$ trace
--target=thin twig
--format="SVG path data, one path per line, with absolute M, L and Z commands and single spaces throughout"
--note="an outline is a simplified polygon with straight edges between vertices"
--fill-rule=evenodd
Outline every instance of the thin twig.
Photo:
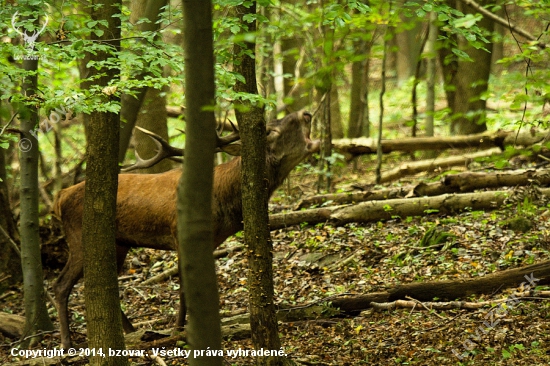
M 21 257 L 21 252 L 18 246 L 9 235 L 1 225 L 0 226 L 0 230 L 4 236 L 8 239 L 8 241 L 12 246 L 14 250 L 19 257 Z
M 484 8 L 479 4 L 473 0 L 459 0 L 462 2 L 470 6 L 476 10 L 484 16 L 504 26 L 509 28 L 509 30 L 516 33 L 530 41 L 535 42 L 538 47 L 542 49 L 546 49 L 546 44 L 538 42 L 540 37 L 538 38 L 534 36 L 525 30 L 510 22 L 504 19 Z

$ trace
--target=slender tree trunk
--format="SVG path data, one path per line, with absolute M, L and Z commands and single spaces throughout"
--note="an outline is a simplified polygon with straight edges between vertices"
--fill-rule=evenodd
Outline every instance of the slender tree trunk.
M 179 249 L 179 267 L 189 318 L 187 328 L 187 339 L 194 356 L 188 360 L 190 365 L 222 365 L 223 359 L 218 353 L 221 349 L 221 332 L 219 314 L 219 299 L 213 252 L 213 223 L 212 202 L 213 168 L 215 141 L 215 117 L 212 108 L 215 102 L 214 66 L 212 23 L 212 1 L 194 0 L 187 0 L 183 2 L 184 25 L 185 74 L 186 96 L 186 154 L 184 168 L 178 189 L 177 216 Z
M 458 65 L 456 81 L 456 89 L 453 113 L 454 114 L 451 126 L 451 133 L 457 135 L 472 134 L 486 131 L 487 127 L 485 122 L 486 114 L 486 100 L 481 98 L 487 90 L 491 67 L 491 57 L 492 43 L 484 44 L 489 52 L 482 49 L 477 49 L 469 45 L 467 40 L 459 36 L 458 41 L 459 48 L 468 54 L 473 61 L 463 60 L 458 59 Z M 486 18 L 482 18 L 478 23 L 479 26 L 491 32 L 493 30 L 494 22 Z M 475 14 L 478 12 L 470 7 L 460 3 L 464 14 Z
M 249 292 L 250 319 L 252 339 L 255 349 L 279 350 L 281 346 L 278 334 L 278 329 L 274 301 L 274 291 L 272 261 L 272 245 L 269 227 L 268 206 L 269 194 L 266 167 L 266 127 L 262 108 L 246 103 L 247 112 L 243 113 L 236 109 L 242 143 L 242 168 L 241 172 L 242 186 L 243 219 L 249 266 L 248 278 Z M 244 41 L 244 45 L 234 45 L 235 61 L 234 70 L 245 77 L 246 83 L 236 82 L 235 91 L 257 95 L 255 59 L 249 55 L 255 53 L 255 44 Z M 248 32 L 255 32 L 257 28 L 255 21 L 248 23 L 244 20 L 245 16 L 256 13 L 256 1 L 248 8 L 243 5 L 236 6 L 237 15 L 240 19 L 241 24 L 248 26 Z M 283 360 L 279 357 L 257 357 L 257 365 L 283 365 Z
M 9 277 L 4 281 L 0 282 L 0 295 L 11 285 L 21 282 L 23 278 L 22 273 L 20 251 L 13 247 L 13 243 L 19 242 L 19 234 L 17 230 L 16 223 L 10 205 L 8 184 L 7 183 L 8 179 L 6 169 L 6 157 L 4 149 L 0 148 L 0 277 Z M 0 123 L 1 126 L 5 123 Z
M 494 75 L 499 76 L 504 69 L 502 64 L 496 62 L 504 57 L 504 35 L 507 30 L 504 26 L 500 24 L 495 22 L 494 26 L 493 47 L 491 57 L 491 62 L 492 68 L 491 70 Z M 503 7 L 495 11 L 495 14 L 501 17 L 501 18 L 505 18 L 505 12 Z
M 438 28 L 435 23 L 437 20 L 437 12 L 431 12 L 430 15 L 429 32 L 426 46 L 427 60 L 427 71 L 426 69 L 427 78 L 426 113 L 425 128 L 425 136 L 434 136 L 434 122 L 435 100 L 435 90 L 436 68 L 436 45 L 438 33 Z
M 416 16 L 412 17 L 408 17 L 401 15 L 402 24 L 413 24 L 411 29 L 397 30 L 395 36 L 395 40 L 397 47 L 396 63 L 397 79 L 398 85 L 401 85 L 414 75 L 417 62 L 420 56 L 421 48 L 422 22 Z M 401 9 L 405 7 L 405 0 L 399 0 L 397 6 Z
M 140 113 L 137 117 L 136 125 L 153 132 L 159 135 L 168 141 L 168 132 L 166 106 L 166 98 L 163 94 L 166 90 L 162 91 L 154 88 L 147 88 L 144 99 L 142 104 Z M 135 149 L 141 158 L 145 159 L 152 158 L 156 153 L 156 146 L 151 137 L 139 132 L 134 135 L 135 145 Z M 140 169 L 138 172 L 146 174 L 159 173 L 172 169 L 173 165 L 168 158 L 151 167 L 146 169 Z
M 139 109 L 139 113 L 136 117 L 135 125 L 142 127 L 159 135 L 167 141 L 169 140 L 167 123 L 166 100 L 166 94 L 169 87 L 165 87 L 161 90 L 154 88 L 147 88 Z M 153 1 L 132 1 L 130 21 L 135 24 L 140 18 L 147 18 L 151 23 L 142 23 L 138 25 L 138 29 L 143 32 L 152 31 L 157 31 L 161 25 L 157 23 L 162 7 L 166 5 L 167 0 L 157 0 Z M 153 157 L 156 153 L 156 145 L 150 137 L 142 133 L 134 133 L 135 149 L 141 158 L 147 159 Z M 172 169 L 173 165 L 170 160 L 166 159 L 151 167 L 137 171 L 144 174 L 159 173 Z
M 343 138 L 344 136 L 342 120 L 342 116 L 340 108 L 340 104 L 338 88 L 336 84 L 333 84 L 331 91 L 330 105 L 331 121 L 331 132 L 332 138 Z
M 325 96 L 320 109 L 322 113 L 320 120 L 320 128 L 322 145 L 321 146 L 321 155 L 319 161 L 319 165 L 321 173 L 319 174 L 318 183 L 318 193 L 322 189 L 330 192 L 332 183 L 331 174 L 331 169 L 330 156 L 332 155 L 331 114 L 330 103 L 331 105 L 331 94 L 330 89 L 330 85 L 328 90 L 318 89 L 319 96 Z
M 292 75 L 289 77 L 284 79 L 284 93 L 286 108 L 287 112 L 294 112 L 305 108 L 309 105 L 311 101 L 306 92 L 304 86 L 303 76 L 304 70 L 303 66 L 305 54 L 303 47 L 303 39 L 296 35 L 295 37 L 283 39 L 281 43 L 283 59 L 283 75 Z
M 166 102 L 165 98 L 147 100 L 147 96 L 158 98 L 158 92 L 147 93 L 148 88 L 144 87 L 137 90 L 135 96 L 131 96 L 126 94 L 122 95 L 121 111 L 122 127 L 120 135 L 119 162 L 123 163 L 132 134 L 133 128 L 137 124 L 158 134 L 167 140 L 168 135 L 166 124 L 166 111 L 164 110 L 160 116 L 150 113 L 146 116 L 141 114 L 144 103 L 164 103 L 163 108 Z M 167 0 L 150 0 L 146 1 L 136 0 L 131 2 L 131 20 L 134 24 L 141 18 L 146 18 L 150 21 L 141 23 L 137 26 L 139 31 L 146 32 L 158 31 L 160 25 L 157 21 L 162 7 L 167 4 Z M 163 161 L 145 173 L 161 172 L 170 169 L 171 165 L 169 161 Z M 154 143 L 142 142 L 150 138 L 142 135 L 136 139 L 138 139 L 138 145 L 144 145 L 145 149 L 154 148 Z M 135 76 L 136 79 L 141 80 L 149 73 L 146 71 Z M 146 126 L 143 126 L 137 122 L 139 117 Z M 146 152 L 140 157 L 147 158 L 150 153 Z M 160 110 L 161 106 L 156 107 Z
M 381 81 L 382 85 L 379 98 L 380 113 L 379 117 L 378 132 L 377 156 L 376 177 L 376 183 L 380 184 L 382 177 L 381 173 L 382 161 L 382 144 L 381 144 L 383 128 L 384 104 L 383 98 L 386 90 L 386 65 L 388 48 L 387 45 L 386 37 L 384 37 L 383 46 L 383 54 L 381 72 Z
M 84 249 L 84 272 L 86 313 L 89 348 L 96 350 L 103 349 L 104 355 L 95 354 L 90 357 L 90 365 L 128 365 L 127 358 L 111 356 L 107 350 L 125 350 L 120 307 L 115 240 L 116 230 L 115 220 L 116 216 L 116 200 L 118 181 L 118 158 L 120 119 L 117 113 L 92 111 L 89 117 L 87 155 L 87 178 L 85 188 L 82 228 L 82 241 Z M 107 22 L 107 25 L 100 28 L 105 32 L 96 39 L 112 47 L 112 52 L 118 52 L 120 45 L 120 2 L 116 0 L 104 0 L 101 7 L 91 7 L 91 19 L 100 22 Z M 119 70 L 90 68 L 90 74 L 104 74 L 93 82 L 102 87 L 108 86 L 110 82 L 119 78 Z M 100 62 L 113 57 L 109 52 L 102 51 L 90 55 L 90 60 Z M 115 95 L 101 95 L 106 102 L 113 99 Z
M 43 282 L 43 274 L 40 250 L 39 225 L 39 195 L 38 180 L 39 146 L 36 137 L 35 129 L 38 124 L 38 110 L 35 106 L 27 108 L 21 115 L 21 129 L 23 136 L 19 144 L 20 150 L 21 182 L 20 201 L 21 212 L 20 223 L 21 245 L 21 260 L 23 276 L 24 292 L 25 324 L 24 336 L 29 336 L 40 331 L 53 329 L 53 325 L 49 317 L 46 306 L 46 300 Z M 29 73 L 24 79 L 22 91 L 27 98 L 33 97 L 37 92 L 37 81 L 38 59 L 24 59 L 23 64 L 24 70 Z M 29 339 L 23 343 L 24 348 L 37 342 L 36 338 Z
M 370 53 L 370 42 L 362 41 L 357 43 L 356 47 L 361 54 L 365 54 L 366 58 L 364 60 L 358 61 L 352 63 L 350 102 L 350 108 L 347 137 L 352 138 L 357 138 L 363 136 L 365 132 L 367 132 L 365 136 L 369 135 L 367 119 L 368 100 L 366 96 L 368 95 L 368 56 Z

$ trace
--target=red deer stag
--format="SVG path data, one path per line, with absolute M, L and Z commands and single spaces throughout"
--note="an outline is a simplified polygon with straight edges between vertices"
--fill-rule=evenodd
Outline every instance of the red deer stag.
M 129 249 L 133 247 L 145 247 L 154 249 L 175 250 L 177 246 L 176 209 L 176 194 L 178 182 L 181 175 L 181 169 L 175 169 L 164 173 L 144 175 L 140 174 L 120 174 L 118 184 L 116 222 L 117 228 L 116 241 L 117 264 L 120 271 Z M 68 299 L 73 287 L 83 275 L 82 221 L 85 181 L 59 192 L 54 207 L 55 214 L 61 219 L 69 247 L 69 258 L 53 288 L 58 306 L 62 346 L 68 349 L 71 345 L 69 326 Z M 295 112 L 279 120 L 275 120 L 267 124 L 267 150 L 266 161 L 270 195 L 279 186 L 295 166 L 319 148 L 319 141 L 310 140 L 311 114 L 304 112 Z M 213 189 L 214 249 L 228 237 L 243 229 L 242 220 L 241 181 L 241 157 L 236 157 L 230 161 L 215 167 Z M 138 159 L 136 167 L 144 167 L 155 163 L 168 156 L 181 155 L 183 151 L 175 149 L 170 150 L 166 143 L 162 141 L 162 147 L 156 157 L 145 161 Z M 218 148 L 239 138 L 236 131 L 230 135 L 219 138 Z M 128 332 L 134 330 L 129 321 L 123 316 L 124 329 Z

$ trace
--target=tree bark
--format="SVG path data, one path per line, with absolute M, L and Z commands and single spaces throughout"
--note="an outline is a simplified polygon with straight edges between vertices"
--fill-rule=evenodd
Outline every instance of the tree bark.
M 460 49 L 468 54 L 472 60 L 467 60 L 459 59 L 458 64 L 457 75 L 455 81 L 456 89 L 453 113 L 453 119 L 451 125 L 451 133 L 457 135 L 465 135 L 479 133 L 487 130 L 486 121 L 486 101 L 483 97 L 487 90 L 491 68 L 491 57 L 492 43 L 484 44 L 488 51 L 471 46 L 467 40 L 462 37 L 458 37 L 458 44 Z M 484 17 L 482 20 L 478 22 L 479 27 L 491 32 L 494 27 L 494 22 Z M 463 14 L 475 14 L 478 12 L 468 5 L 462 6 Z
M 427 90 L 426 95 L 426 109 L 425 132 L 425 136 L 434 136 L 434 122 L 435 102 L 436 98 L 435 93 L 436 67 L 436 47 L 438 32 L 438 28 L 436 24 L 437 18 L 437 13 L 433 11 L 430 13 L 430 17 L 428 31 L 428 37 L 426 45 L 427 60 L 426 73 Z
M 359 61 L 352 62 L 350 100 L 350 107 L 347 138 L 358 138 L 364 136 L 369 136 L 368 115 L 368 68 L 371 42 L 361 41 L 356 43 L 356 48 L 359 54 L 365 54 L 366 59 Z
M 123 127 L 128 128 L 133 124 L 155 133 L 168 142 L 168 128 L 167 121 L 168 117 L 166 109 L 166 93 L 169 89 L 165 87 L 161 90 L 154 88 L 144 88 L 144 94 L 143 99 L 138 107 L 139 112 L 134 122 L 130 121 L 125 122 L 130 125 Z M 134 24 L 141 18 L 147 18 L 151 23 L 142 23 L 137 26 L 139 31 L 143 32 L 152 31 L 158 31 L 160 24 L 157 23 L 162 7 L 166 5 L 166 0 L 156 0 L 154 1 L 132 1 L 131 6 L 130 21 Z M 156 145 L 150 137 L 142 133 L 134 133 L 135 151 L 144 159 L 152 158 L 155 154 Z M 173 168 L 172 160 L 166 159 L 148 168 L 137 171 L 142 174 L 161 173 Z M 123 106 L 126 114 L 129 108 L 136 107 L 132 105 L 138 103 L 136 98 L 127 106 Z M 146 64 L 143 69 L 148 69 Z M 125 102 L 130 102 L 126 98 Z
M 331 89 L 330 105 L 331 123 L 331 138 L 343 138 L 344 136 L 342 118 L 342 114 L 340 108 L 340 104 L 338 88 L 336 84 L 334 84 Z
M 127 149 L 134 129 L 147 96 L 158 95 L 154 93 L 146 93 L 149 88 L 144 87 L 137 90 L 135 96 L 123 94 L 121 98 L 121 111 L 120 113 L 122 122 L 120 136 L 119 156 L 118 157 L 120 164 L 124 161 Z M 138 30 L 142 32 L 150 32 L 157 31 L 161 25 L 157 21 L 162 7 L 166 5 L 167 0 L 150 0 L 148 1 L 132 1 L 132 6 L 131 21 L 135 23 L 140 18 L 147 18 L 150 22 L 143 22 L 137 26 Z M 167 140 L 166 116 L 161 114 L 157 121 L 151 122 L 145 122 L 149 127 L 142 126 L 160 135 Z M 171 167 L 170 162 L 166 161 L 161 163 L 150 172 L 161 172 L 167 170 Z M 143 80 L 148 73 L 146 70 L 136 75 L 134 79 Z M 148 150 L 152 145 L 154 150 L 154 143 L 147 142 L 145 145 Z M 145 153 L 142 157 L 147 158 L 149 154 Z M 151 129 L 150 124 L 157 128 Z M 159 113 L 159 108 L 154 110 Z M 165 101 L 161 108 L 165 107 Z M 142 119 L 148 119 L 142 115 Z M 153 115 L 148 117 L 153 118 Z
M 10 205 L 9 198 L 9 191 L 7 183 L 7 177 L 5 155 L 4 149 L 0 149 L 0 227 L 2 232 L 0 232 L 0 277 L 9 276 L 5 281 L 0 282 L 0 294 L 4 293 L 5 290 L 13 284 L 21 282 L 23 278 L 22 273 L 21 260 L 20 253 L 16 252 L 10 240 L 14 242 L 19 242 L 19 235 Z
M 215 104 L 215 90 L 212 21 L 212 1 L 188 0 L 183 2 L 184 30 L 186 104 L 186 129 L 185 164 L 178 188 L 177 219 L 179 250 L 178 249 L 181 287 L 185 292 L 185 301 L 189 315 L 187 329 L 189 345 L 193 351 L 193 356 L 189 360 L 189 365 L 222 365 L 223 359 L 217 351 L 221 352 L 221 336 L 219 316 L 219 298 L 214 260 L 212 252 L 214 244 L 213 233 L 212 193 L 214 152 L 216 143 L 215 127 L 216 123 L 213 108 Z
M 92 111 L 89 118 L 87 156 L 87 178 L 85 188 L 82 228 L 82 242 L 84 249 L 84 272 L 86 313 L 89 348 L 97 351 L 102 349 L 105 355 L 91 354 L 90 365 L 128 365 L 127 357 L 109 355 L 108 349 L 125 350 L 118 288 L 115 238 L 116 232 L 115 218 L 116 214 L 116 200 L 118 181 L 118 156 L 120 119 L 117 113 Z M 101 51 L 89 56 L 91 61 L 101 62 L 113 57 L 120 47 L 120 22 L 119 13 L 121 4 L 118 0 L 103 1 L 101 7 L 91 7 L 91 18 L 99 23 L 106 22 L 107 26 L 99 25 L 104 33 L 95 39 L 111 46 L 111 52 Z M 103 75 L 93 81 L 103 88 L 119 77 L 119 70 L 111 68 L 98 70 L 90 68 L 90 75 Z M 114 99 L 116 95 L 102 95 L 103 100 L 107 102 Z
M 416 65 L 420 55 L 421 49 L 421 44 L 422 24 L 416 16 L 412 17 L 407 17 L 402 14 L 400 17 L 403 24 L 407 24 L 407 28 L 395 30 L 395 41 L 397 46 L 396 65 L 396 70 L 398 85 L 400 86 L 414 75 Z M 397 7 L 401 9 L 405 8 L 405 0 L 399 0 Z M 413 23 L 412 29 L 408 24 Z
M 43 273 L 40 251 L 39 222 L 39 190 L 38 173 L 39 147 L 35 132 L 38 125 L 38 109 L 34 106 L 28 106 L 21 114 L 21 124 L 22 138 L 19 143 L 21 172 L 20 195 L 20 205 L 21 209 L 20 224 L 21 246 L 21 261 L 23 277 L 24 305 L 26 318 L 24 336 L 27 337 L 40 331 L 53 329 L 53 325 L 47 312 Z M 28 73 L 23 82 L 22 91 L 26 98 L 34 98 L 38 90 L 37 81 L 38 59 L 24 59 L 23 65 L 24 70 Z M 23 343 L 23 347 L 27 347 L 37 342 L 38 338 L 29 338 Z
M 242 143 L 242 168 L 241 172 L 242 186 L 243 220 L 249 267 L 248 275 L 250 318 L 252 334 L 252 339 L 255 349 L 279 350 L 281 346 L 278 334 L 278 327 L 275 313 L 272 259 L 272 246 L 269 227 L 268 208 L 269 197 L 266 166 L 266 126 L 263 114 L 263 108 L 247 103 L 241 107 L 246 107 L 248 111 L 243 113 L 238 107 L 236 110 L 237 120 L 239 124 Z M 255 43 L 245 42 L 234 46 L 235 62 L 234 69 L 245 78 L 246 83 L 236 82 L 235 91 L 253 94 L 258 94 L 257 88 L 255 59 L 249 55 L 255 53 Z M 256 21 L 248 22 L 244 20 L 246 15 L 256 15 L 256 2 L 252 2 L 251 6 L 237 5 L 236 11 L 242 25 L 248 27 L 248 32 L 257 32 Z M 283 360 L 279 357 L 257 357 L 256 361 L 258 365 L 283 365 Z
M 305 55 L 303 44 L 304 40 L 300 36 L 296 36 L 283 39 L 281 43 L 281 53 L 283 57 L 283 75 L 292 75 L 284 79 L 284 95 L 285 109 L 288 113 L 304 109 L 312 102 L 306 93 L 303 79 L 304 67 L 303 67 Z

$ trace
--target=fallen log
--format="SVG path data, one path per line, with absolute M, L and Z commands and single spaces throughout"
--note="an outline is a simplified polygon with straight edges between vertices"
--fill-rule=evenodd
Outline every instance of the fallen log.
M 501 171 L 488 173 L 482 172 L 466 172 L 444 176 L 439 182 L 427 183 L 420 183 L 415 186 L 410 185 L 408 186 L 389 189 L 362 191 L 364 192 L 350 192 L 333 194 L 319 195 L 303 198 L 295 207 L 295 211 L 317 205 L 341 205 L 360 202 L 424 196 L 433 196 L 452 193 L 466 192 L 470 192 L 481 189 L 503 187 L 525 186 L 533 183 L 539 186 L 550 186 L 550 171 L 546 170 L 532 170 Z
M 530 146 L 543 140 L 548 133 L 539 131 L 526 131 L 518 133 L 515 131 L 498 131 L 494 132 L 486 132 L 474 135 L 456 136 L 421 137 L 383 140 L 381 141 L 383 154 L 397 151 L 406 152 L 429 150 L 476 148 L 485 149 L 497 147 L 503 150 L 507 146 Z M 376 154 L 377 150 L 377 140 L 369 138 L 355 138 L 353 139 L 341 139 L 333 140 L 333 148 L 342 153 L 354 156 L 369 154 Z
M 335 225 L 343 225 L 350 222 L 375 222 L 381 220 L 387 220 L 398 217 L 421 216 L 431 212 L 436 212 L 442 214 L 450 214 L 461 211 L 467 208 L 474 210 L 491 210 L 500 207 L 507 196 L 513 193 L 511 190 L 456 194 L 448 194 L 432 197 L 424 197 L 362 202 L 354 205 L 335 206 L 278 214 L 270 216 L 270 226 L 272 230 L 303 223 L 314 224 L 326 222 Z M 550 196 L 550 188 L 544 188 L 540 190 L 543 195 Z
M 380 183 L 384 183 L 394 181 L 406 176 L 408 176 L 424 172 L 431 172 L 437 170 L 445 170 L 451 167 L 463 166 L 465 168 L 476 159 L 502 154 L 499 148 L 495 148 L 466 154 L 434 159 L 423 160 L 411 162 L 406 162 L 395 168 L 382 172 Z M 372 178 L 368 181 L 362 184 L 370 184 L 374 183 L 374 178 Z
M 534 282 L 536 286 L 550 284 L 550 260 L 540 263 L 489 274 L 485 276 L 468 279 L 463 279 L 427 282 L 418 282 L 401 285 L 387 291 L 369 294 L 348 296 L 332 300 L 332 305 L 344 312 L 349 313 L 357 312 L 371 307 L 372 302 L 381 303 L 394 301 L 410 297 L 420 301 L 431 301 L 435 298 L 446 300 L 454 300 L 468 297 L 472 295 L 487 294 L 492 294 L 511 287 L 523 287 L 530 286 L 530 290 L 533 289 L 528 279 Z

